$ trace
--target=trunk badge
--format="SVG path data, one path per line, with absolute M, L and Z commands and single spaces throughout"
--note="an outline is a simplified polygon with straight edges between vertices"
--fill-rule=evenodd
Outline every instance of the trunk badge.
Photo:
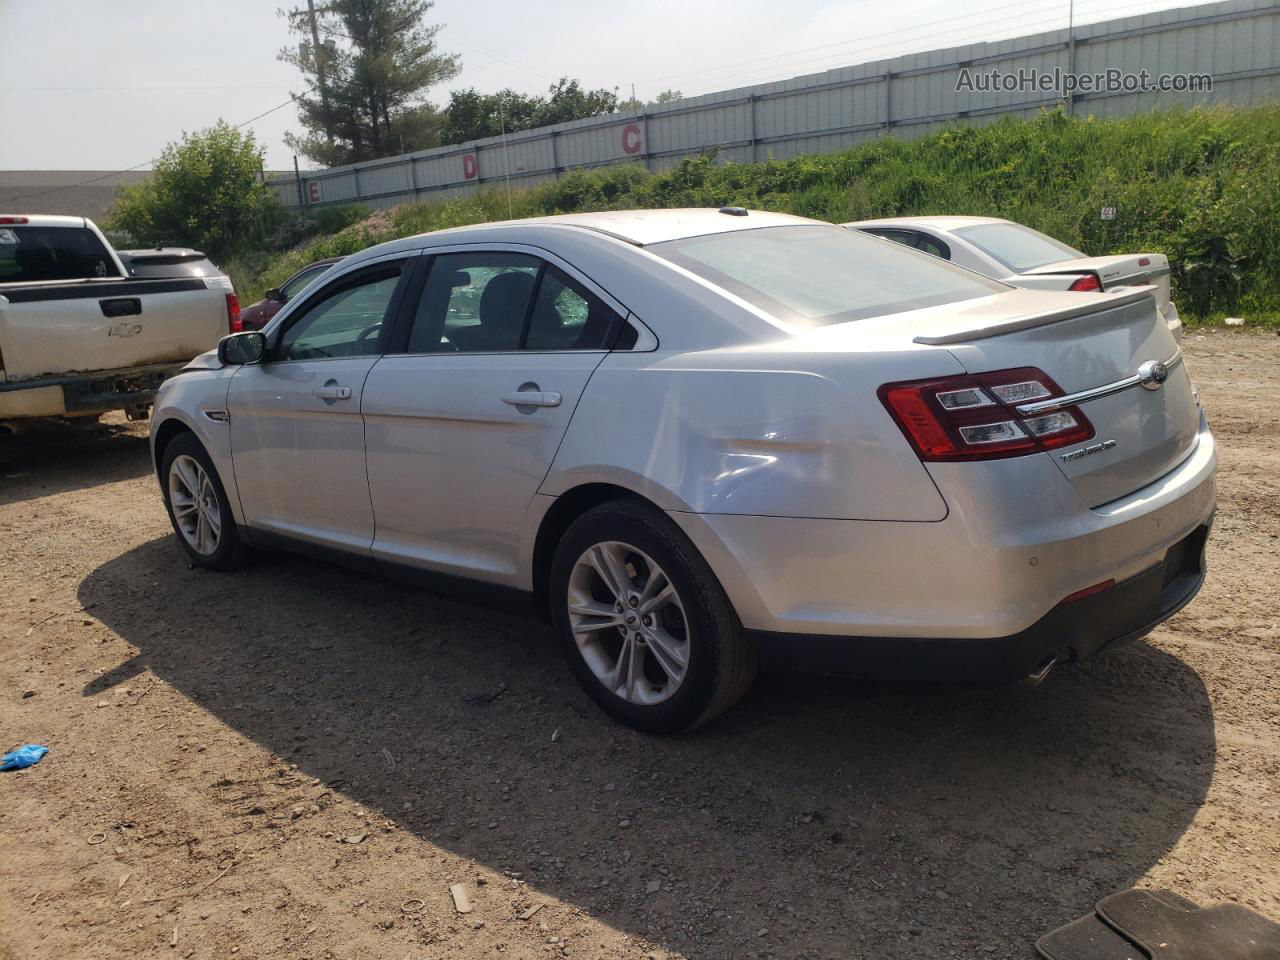
M 1063 462 L 1069 462 L 1099 453 L 1114 448 L 1117 444 L 1116 439 L 1110 439 L 1061 454 L 1060 457 Z
M 107 336 L 115 336 L 125 338 L 133 336 L 142 331 L 142 325 L 136 323 L 122 322 L 108 329 Z
M 1143 363 L 1138 370 L 1138 375 L 1141 385 L 1145 389 L 1153 391 L 1160 389 L 1168 379 L 1169 371 L 1165 363 L 1157 360 L 1151 360 Z

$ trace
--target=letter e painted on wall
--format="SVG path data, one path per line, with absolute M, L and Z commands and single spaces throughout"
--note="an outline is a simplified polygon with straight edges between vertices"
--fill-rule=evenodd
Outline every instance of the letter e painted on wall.
M 641 152 L 643 144 L 641 124 L 631 123 L 623 127 L 621 135 L 621 145 L 624 155 L 633 156 Z
M 307 181 L 307 189 L 308 201 L 311 203 L 320 203 L 322 200 L 321 181 Z
M 467 181 L 476 179 L 478 175 L 478 165 L 476 153 L 470 153 L 461 156 L 463 179 Z

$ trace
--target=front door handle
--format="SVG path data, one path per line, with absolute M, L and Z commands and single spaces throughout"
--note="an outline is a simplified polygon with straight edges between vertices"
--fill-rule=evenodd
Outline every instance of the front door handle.
M 350 399 L 352 393 L 351 388 L 346 386 L 341 386 L 331 382 L 319 388 L 314 391 L 314 396 L 319 399 L 329 401 Z
M 546 391 L 516 391 L 502 395 L 503 402 L 518 407 L 555 407 L 560 405 L 562 401 L 561 393 Z

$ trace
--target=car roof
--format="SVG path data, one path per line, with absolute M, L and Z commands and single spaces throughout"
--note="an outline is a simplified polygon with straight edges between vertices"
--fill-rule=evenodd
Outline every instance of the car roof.
M 613 211 L 549 216 L 516 220 L 489 222 L 425 233 L 371 247 L 352 256 L 352 262 L 414 249 L 430 246 L 456 242 L 535 242 L 547 238 L 547 232 L 568 229 L 589 231 L 639 246 L 712 234 L 790 225 L 831 225 L 825 222 L 784 214 L 752 210 L 743 215 L 723 213 L 714 208 Z
M 931 228 L 943 233 L 976 225 L 1011 222 L 1002 218 L 975 216 L 960 216 L 941 215 L 937 216 L 901 217 L 858 221 L 842 224 L 847 227 L 861 229 L 871 227 L 899 228 L 912 227 Z
M 787 225 L 812 224 L 821 222 L 787 214 L 732 208 L 683 208 L 595 212 L 553 216 L 513 222 L 567 225 L 597 231 L 639 246 L 705 235 Z M 740 213 L 726 213 L 725 210 L 744 211 Z

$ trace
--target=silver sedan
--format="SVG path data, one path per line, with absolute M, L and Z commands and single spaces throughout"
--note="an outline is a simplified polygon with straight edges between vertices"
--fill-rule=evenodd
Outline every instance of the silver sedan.
M 845 226 L 915 248 L 1010 284 L 1036 289 L 1090 292 L 1145 285 L 1153 286 L 1158 309 L 1177 340 L 1181 338 L 1182 326 L 1175 303 L 1170 300 L 1170 267 L 1166 256 L 1155 252 L 1092 257 L 1027 226 L 999 218 L 960 216 L 919 216 L 851 222 Z
M 1144 633 L 1192 598 L 1203 580 L 1202 552 L 1214 506 L 1215 448 L 1185 366 L 1149 288 L 1085 294 L 1017 289 L 896 244 L 800 217 L 729 209 L 585 214 L 453 229 L 383 244 L 346 259 L 281 310 L 264 331 L 236 334 L 162 386 L 151 425 L 155 467 L 179 543 L 196 565 L 227 570 L 252 548 L 302 550 L 432 585 L 502 594 L 552 621 L 574 674 L 606 712 L 642 730 L 667 733 L 699 725 L 732 705 L 749 686 L 759 663 L 834 672 L 888 672 L 984 683 L 1043 677 L 1052 667 Z

